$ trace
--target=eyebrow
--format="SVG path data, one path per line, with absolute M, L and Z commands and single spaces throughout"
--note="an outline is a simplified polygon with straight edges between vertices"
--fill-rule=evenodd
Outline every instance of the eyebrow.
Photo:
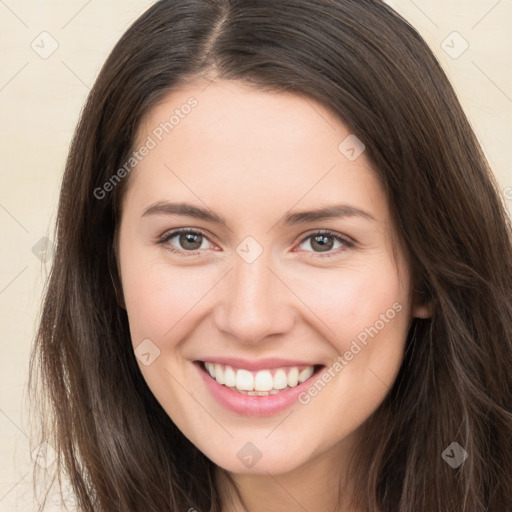
M 347 217 L 359 217 L 368 220 L 377 221 L 373 215 L 366 211 L 351 205 L 343 204 L 335 204 L 326 206 L 315 210 L 301 211 L 292 213 L 288 213 L 280 223 L 286 225 L 297 225 L 316 221 Z M 153 204 L 146 209 L 142 216 L 159 215 L 180 215 L 202 220 L 216 224 L 223 224 L 227 225 L 225 221 L 222 217 L 211 211 L 191 204 L 160 201 Z

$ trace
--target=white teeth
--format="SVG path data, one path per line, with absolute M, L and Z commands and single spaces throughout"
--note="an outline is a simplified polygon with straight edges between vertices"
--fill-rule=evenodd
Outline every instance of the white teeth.
M 243 369 L 239 369 L 236 374 L 236 382 L 235 387 L 239 390 L 250 391 L 254 391 L 254 378 L 251 372 Z
M 294 387 L 298 385 L 298 380 L 299 372 L 297 367 L 292 367 L 287 376 L 287 380 L 289 388 L 290 387 Z
M 301 383 L 310 378 L 312 375 L 314 371 L 313 367 L 307 367 L 300 372 L 298 379 L 300 383 Z
M 314 372 L 314 366 L 308 366 L 299 371 L 299 367 L 285 367 L 276 369 L 273 376 L 271 370 L 261 370 L 254 373 L 245 369 L 240 369 L 236 370 L 230 366 L 216 363 L 205 362 L 205 367 L 209 374 L 213 378 L 220 384 L 244 394 L 255 396 L 266 396 L 270 394 L 275 394 L 284 389 L 294 387 L 310 378 Z
M 273 387 L 277 390 L 285 389 L 288 385 L 287 377 L 286 372 L 282 369 L 278 369 L 275 373 L 273 379 L 274 383 Z
M 236 385 L 236 374 L 232 367 L 228 366 L 226 366 L 224 373 L 224 385 L 228 387 L 235 387 Z
M 273 389 L 273 378 L 269 370 L 266 370 L 257 372 L 255 379 L 254 386 L 255 391 L 269 391 Z
M 215 373 L 214 364 L 209 362 L 207 362 L 205 363 L 206 369 L 207 369 L 209 373 L 212 378 L 215 378 Z
M 220 364 L 216 364 L 214 365 L 215 371 L 215 378 L 219 384 L 225 384 L 224 375 L 224 373 Z

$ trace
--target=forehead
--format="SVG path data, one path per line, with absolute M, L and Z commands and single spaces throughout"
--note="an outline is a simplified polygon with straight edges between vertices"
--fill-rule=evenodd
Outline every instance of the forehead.
M 377 217 L 385 214 L 386 202 L 371 164 L 363 152 L 356 158 L 347 158 L 347 143 L 360 151 L 350 131 L 334 113 L 312 98 L 303 95 L 262 91 L 241 82 L 227 81 L 197 81 L 170 92 L 151 109 L 140 124 L 135 150 L 145 144 L 152 147 L 130 175 L 130 187 L 141 200 L 187 199 L 213 201 L 224 208 L 225 216 L 239 216 L 243 210 L 262 215 L 275 205 L 284 211 L 299 202 L 301 207 L 317 206 L 343 201 L 374 209 Z

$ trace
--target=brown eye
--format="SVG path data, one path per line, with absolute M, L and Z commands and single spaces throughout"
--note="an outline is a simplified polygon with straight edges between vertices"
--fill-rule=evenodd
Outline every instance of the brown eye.
M 322 252 L 331 250 L 334 244 L 334 238 L 329 235 L 325 235 L 322 234 L 311 237 L 311 247 L 316 250 L 318 249 L 321 253 Z
M 200 232 L 187 229 L 183 229 L 181 230 L 176 230 L 163 236 L 159 243 L 166 245 L 171 252 L 176 252 L 197 254 L 195 251 L 208 248 L 207 246 L 203 246 L 203 242 L 207 242 L 208 238 Z
M 334 255 L 346 248 L 352 247 L 353 243 L 349 240 L 330 232 L 317 232 L 309 235 L 302 239 L 299 248 L 308 252 L 319 253 L 330 253 L 332 250 L 332 254 L 326 254 L 326 256 Z M 311 250 L 308 250 L 308 245 Z
M 189 232 L 187 233 L 182 233 L 178 235 L 179 245 L 180 243 L 181 248 L 189 250 L 196 250 L 200 248 L 202 243 L 203 237 L 200 233 L 195 233 Z

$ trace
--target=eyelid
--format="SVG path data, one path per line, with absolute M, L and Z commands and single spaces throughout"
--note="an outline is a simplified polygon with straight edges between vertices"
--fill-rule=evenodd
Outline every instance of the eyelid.
M 299 246 L 305 241 L 315 235 L 327 235 L 332 237 L 341 242 L 344 246 L 344 247 L 335 251 L 326 251 L 326 253 L 311 251 L 302 251 L 321 258 L 326 257 L 335 256 L 349 248 L 353 247 L 356 244 L 354 240 L 347 236 L 328 229 L 313 229 L 301 235 L 294 243 L 294 247 Z M 185 227 L 187 228 L 177 228 L 166 232 L 157 238 L 157 243 L 164 244 L 176 236 L 184 232 L 187 233 L 201 234 L 205 238 L 211 243 L 215 243 L 209 238 L 214 238 L 201 229 L 199 228 Z M 187 251 L 173 247 L 167 249 L 174 253 L 179 253 L 186 256 L 195 256 L 200 254 L 204 250 Z M 293 252 L 298 252 L 294 250 Z

